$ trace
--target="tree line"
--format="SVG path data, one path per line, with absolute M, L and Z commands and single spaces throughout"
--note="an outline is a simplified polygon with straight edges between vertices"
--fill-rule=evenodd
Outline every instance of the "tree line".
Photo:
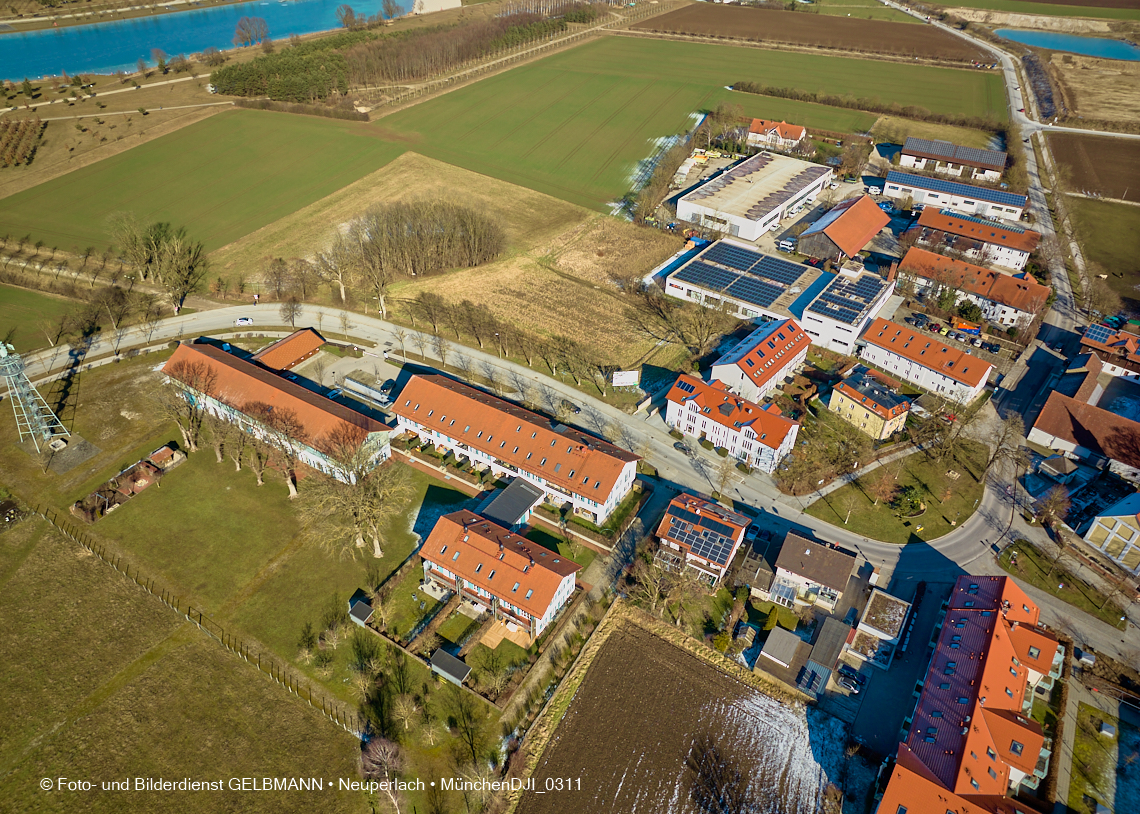
M 109 229 L 122 257 L 145 279 L 165 288 L 176 312 L 180 309 L 186 297 L 200 288 L 208 270 L 208 262 L 203 244 L 190 238 L 185 229 L 163 222 L 141 222 L 132 213 L 118 212 L 109 217 Z
M 377 38 L 377 33 L 355 29 L 307 42 L 295 42 L 289 47 L 273 53 L 260 56 L 249 62 L 221 67 L 211 73 L 211 81 L 220 93 L 239 96 L 268 96 L 275 100 L 293 102 L 309 102 L 327 98 L 334 92 L 347 93 L 349 82 L 347 65 L 340 51 L 362 41 Z

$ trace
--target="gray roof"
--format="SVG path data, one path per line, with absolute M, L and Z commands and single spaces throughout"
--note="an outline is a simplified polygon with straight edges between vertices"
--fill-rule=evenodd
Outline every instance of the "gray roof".
M 810 655 L 810 659 L 830 669 L 834 667 L 850 633 L 852 628 L 840 620 L 833 617 L 828 617 L 820 629 Z
M 528 511 L 543 499 L 544 493 L 540 488 L 521 477 L 514 477 L 506 488 L 501 491 L 481 512 L 484 517 L 508 529 L 518 523 Z
M 373 610 L 370 604 L 363 600 L 356 600 L 351 604 L 349 613 L 350 617 L 357 620 L 363 624 L 369 620 L 373 614 Z
M 909 399 L 905 398 L 889 387 L 873 372 L 861 365 L 855 368 L 842 383 L 870 399 L 888 411 L 904 404 L 909 405 Z
M 772 659 L 783 665 L 790 665 L 794 660 L 798 647 L 803 641 L 792 632 L 780 627 L 775 627 L 770 632 L 762 650 L 762 655 Z
M 431 656 L 432 669 L 451 677 L 458 683 L 462 683 L 471 672 L 471 668 L 459 659 L 442 649 L 437 649 Z
M 844 591 L 856 560 L 855 555 L 823 543 L 809 540 L 793 532 L 789 531 L 776 562 L 777 567 L 839 592 Z
M 1076 463 L 1070 459 L 1059 455 L 1054 455 L 1042 461 L 1040 468 L 1058 475 L 1065 475 L 1076 471 L 1078 467 Z
M 967 147 L 940 140 L 931 140 L 908 137 L 902 150 L 903 153 L 976 167 L 1001 171 L 1005 168 L 1007 156 L 1006 152 Z

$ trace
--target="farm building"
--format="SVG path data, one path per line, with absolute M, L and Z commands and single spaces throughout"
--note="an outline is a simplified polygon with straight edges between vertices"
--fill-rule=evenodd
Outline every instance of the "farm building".
M 892 171 L 887 174 L 884 192 L 887 196 L 901 200 L 909 198 L 916 204 L 953 210 L 967 214 L 993 217 L 1015 222 L 1020 219 L 1028 202 L 1026 196 L 956 182 Z
M 867 329 L 861 339 L 860 358 L 888 372 L 953 401 L 965 404 L 971 403 L 984 389 L 993 366 L 972 355 L 962 348 L 951 346 L 907 326 L 877 318 Z
M 783 150 L 790 150 L 800 145 L 807 137 L 807 129 L 800 125 L 789 124 L 783 121 L 778 122 L 760 119 L 752 119 L 748 129 L 747 144 L 751 147 L 764 147 Z
M 311 357 L 326 343 L 323 337 L 311 328 L 303 328 L 267 346 L 252 356 L 252 360 L 267 368 L 282 371 L 290 370 Z
M 839 603 L 856 563 L 856 556 L 830 544 L 809 540 L 793 532 L 788 532 L 776 562 L 776 576 L 770 592 L 773 601 L 791 608 L 795 603 L 822 606 L 832 610 Z
M 1140 379 L 1140 336 L 1127 331 L 1117 331 L 1104 325 L 1089 325 L 1080 339 L 1081 351 L 1094 353 L 1106 374 L 1116 377 Z
M 780 386 L 782 379 L 795 371 L 803 364 L 811 343 L 810 338 L 793 319 L 764 323 L 716 361 L 711 370 L 711 378 L 720 381 L 735 393 L 753 402 L 758 402 Z
M 1047 773 L 1053 745 L 1046 740 L 1039 724 L 1029 718 L 1037 687 L 1048 688 L 1060 676 L 1063 650 L 1053 634 L 1039 624 L 1039 609 L 1009 577 L 959 576 L 951 595 L 945 617 L 914 711 L 906 720 L 906 740 L 899 745 L 897 762 L 878 810 L 887 812 L 931 810 L 930 801 L 937 801 L 937 810 L 1013 812 L 1012 795 L 1035 790 Z
M 1134 574 L 1140 574 L 1140 493 L 1128 496 L 1100 513 L 1084 536 L 1084 540 L 1091 546 L 1103 552 L 1119 565 Z
M 391 408 L 399 429 L 460 458 L 466 458 L 479 469 L 489 468 L 496 477 L 523 476 L 543 491 L 547 501 L 555 505 L 571 504 L 575 513 L 597 523 L 604 523 L 633 487 L 638 457 L 605 441 L 441 375 L 412 375 Z
M 1012 326 L 1025 327 L 1044 308 L 1051 294 L 1051 288 L 1036 282 L 1029 274 L 1012 275 L 988 269 L 914 247 L 907 252 L 898 268 L 898 272 L 913 281 L 916 292 L 930 292 L 935 299 L 944 290 L 955 291 L 955 305 L 966 299 L 980 306 L 985 321 L 1007 327 Z
M 868 195 L 845 200 L 828 211 L 800 235 L 797 250 L 801 254 L 822 259 L 828 259 L 838 262 L 846 258 L 856 257 L 879 232 L 890 223 L 890 218 Z
M 736 396 L 718 381 L 708 383 L 687 374 L 681 374 L 667 395 L 666 423 L 686 436 L 708 441 L 727 450 L 729 455 L 749 466 L 771 474 L 780 462 L 794 447 L 800 426 L 798 422 L 785 418 L 774 404 L 764 407 Z
M 753 241 L 774 227 L 794 208 L 814 200 L 834 177 L 832 169 L 789 157 L 762 152 L 748 158 L 680 198 L 677 207 L 677 219 Z
M 843 380 L 833 388 L 828 408 L 838 416 L 876 440 L 885 440 L 905 426 L 910 406 L 909 400 L 898 393 L 899 382 L 886 375 L 859 365 Z
M 712 502 L 690 495 L 682 494 L 674 498 L 669 504 L 656 532 L 667 567 L 678 566 L 677 570 L 687 568 L 693 571 L 699 579 L 714 587 L 719 585 L 743 541 L 749 522 L 748 518 Z
M 995 182 L 1000 180 L 1007 163 L 1007 156 L 1005 152 L 960 146 L 944 141 L 908 137 L 901 151 L 899 164 L 903 167 L 936 172 L 969 179 Z
M 665 293 L 678 298 L 698 302 L 710 308 L 724 307 L 728 313 L 743 319 L 785 320 L 793 312 L 804 293 L 820 276 L 820 272 L 812 267 L 757 252 L 754 247 L 730 240 L 721 240 L 712 244 L 670 274 L 666 281 Z
M 931 208 L 922 210 L 916 228 L 918 242 L 936 249 L 953 250 L 976 262 L 991 264 L 1015 271 L 1021 271 L 1039 244 L 1041 234 L 1013 223 L 999 223 L 989 219 L 960 214 L 949 209 L 938 210 Z
M 894 290 L 894 283 L 867 271 L 845 269 L 832 277 L 804 309 L 800 323 L 812 339 L 812 344 L 844 354 L 854 354 L 857 337 L 884 306 Z
M 444 591 L 454 592 L 463 601 L 470 601 L 507 623 L 518 625 L 533 638 L 538 638 L 573 595 L 579 565 L 466 509 L 440 517 L 418 553 L 424 564 L 425 581 Z
M 353 462 L 351 469 L 369 471 L 390 457 L 389 435 L 391 428 L 340 403 L 318 394 L 254 362 L 242 359 L 217 347 L 206 344 L 181 344 L 163 367 L 164 374 L 190 399 L 203 400 L 207 412 L 233 423 L 246 432 L 277 444 L 289 444 L 301 463 L 345 481 L 356 477 L 341 459 L 353 453 L 360 459 Z

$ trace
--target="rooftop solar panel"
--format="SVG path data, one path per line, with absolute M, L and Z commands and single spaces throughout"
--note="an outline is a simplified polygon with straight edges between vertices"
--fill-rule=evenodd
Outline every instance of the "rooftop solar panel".
M 763 308 L 769 307 L 783 292 L 783 288 L 755 279 L 743 277 L 728 286 L 726 290 L 730 295 Z
M 679 270 L 675 275 L 677 279 L 707 288 L 719 291 L 724 289 L 730 284 L 739 278 L 739 274 L 719 268 L 703 262 L 697 261 L 686 266 Z
M 890 171 L 887 177 L 887 184 L 891 183 L 944 193 L 1011 206 L 1026 207 L 1027 197 L 1011 193 L 983 188 L 955 182 L 914 175 L 895 171 Z
M 1084 334 L 1085 338 L 1092 341 L 1104 343 L 1116 332 L 1114 330 L 1104 325 L 1096 324 L 1090 326 L 1086 329 Z
M 808 307 L 809 311 L 822 314 L 845 324 L 855 325 L 867 312 L 870 306 L 880 295 L 888 283 L 882 279 L 869 275 L 863 275 L 856 282 L 844 277 L 836 277 Z
M 747 271 L 763 258 L 761 254 L 730 244 L 719 242 L 711 247 L 703 256 L 703 260 L 741 271 Z

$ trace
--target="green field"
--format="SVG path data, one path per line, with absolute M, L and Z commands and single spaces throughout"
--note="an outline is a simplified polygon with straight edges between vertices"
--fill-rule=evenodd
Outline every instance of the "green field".
M 652 150 L 656 140 L 681 132 L 693 123 L 692 114 L 726 101 L 741 104 L 746 115 L 794 119 L 812 127 L 844 131 L 868 128 L 874 116 L 813 105 L 812 110 L 827 114 L 828 121 L 797 116 L 810 110 L 795 103 L 727 91 L 724 86 L 741 79 L 813 91 L 867 96 L 947 113 L 1005 116 L 1000 77 L 986 73 L 929 67 L 907 66 L 875 61 L 647 39 L 605 38 L 486 79 L 379 120 L 378 128 L 412 141 L 415 151 L 596 209 L 626 193 L 635 164 Z
M 41 322 L 54 322 L 73 305 L 75 301 L 7 285 L 0 285 L 0 339 L 8 337 L 7 341 L 12 344 L 18 352 L 25 353 L 48 345 L 47 336 L 38 329 Z
M 1035 15 L 1071 17 L 1103 18 L 1119 20 L 1140 20 L 1140 9 L 1110 8 L 1091 6 L 1070 6 L 1057 4 L 1024 2 L 1020 0 L 954 0 L 947 8 L 959 7 Z
M 1134 287 L 1140 283 L 1140 207 L 1071 196 L 1066 196 L 1065 201 L 1074 216 L 1082 249 L 1087 259 L 1100 266 L 1093 273 L 1109 273 L 1108 283 L 1125 301 L 1125 306 L 1134 309 L 1140 306 L 1140 297 Z
M 872 7 L 867 7 L 860 5 L 829 5 L 821 7 L 819 14 L 865 19 L 882 20 L 895 22 L 917 24 L 922 22 L 910 15 L 892 8 L 887 8 L 877 3 Z
M 184 226 L 211 251 L 323 197 L 388 163 L 405 148 L 378 138 L 375 130 L 363 124 L 251 110 L 237 110 L 220 114 L 0 201 L 0 222 L 8 234 L 27 234 L 61 248 L 109 245 L 105 218 L 115 211 L 132 211 L 143 217 Z

